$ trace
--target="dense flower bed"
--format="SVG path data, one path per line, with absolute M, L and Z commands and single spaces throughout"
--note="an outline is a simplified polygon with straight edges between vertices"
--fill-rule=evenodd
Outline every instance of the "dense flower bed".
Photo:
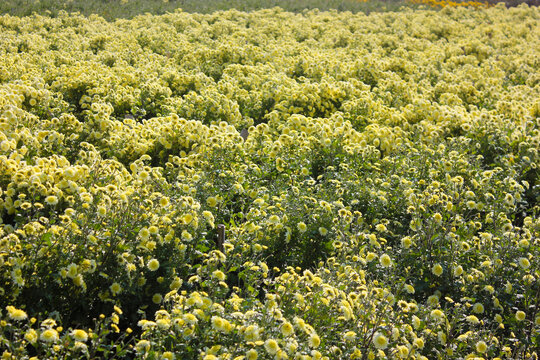
M 536 358 L 540 340 L 540 237 L 538 169 L 540 132 L 539 9 L 495 7 L 484 9 L 446 8 L 440 11 L 415 10 L 371 15 L 312 11 L 297 15 L 276 9 L 247 13 L 230 10 L 209 15 L 178 13 L 107 22 L 98 16 L 0 17 L 0 332 L 0 348 L 5 359 L 127 357 L 155 359 L 333 359 Z M 224 247 L 216 244 L 218 224 L 227 227 Z

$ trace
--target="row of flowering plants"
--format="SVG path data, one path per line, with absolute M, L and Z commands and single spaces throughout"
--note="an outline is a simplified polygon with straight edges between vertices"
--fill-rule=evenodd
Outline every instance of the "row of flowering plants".
M 440 11 L 404 9 L 400 12 L 364 14 L 310 11 L 295 15 L 276 8 L 254 12 L 227 11 L 207 15 L 178 12 L 109 22 L 99 17 L 61 13 L 57 18 L 0 16 L 0 352 L 5 359 L 55 358 L 242 359 L 328 359 L 537 358 L 540 341 L 540 236 L 538 171 L 540 134 L 540 87 L 537 55 L 540 12 L 537 8 L 496 6 L 485 9 L 447 8 Z M 217 242 L 220 225 L 225 226 L 225 243 Z

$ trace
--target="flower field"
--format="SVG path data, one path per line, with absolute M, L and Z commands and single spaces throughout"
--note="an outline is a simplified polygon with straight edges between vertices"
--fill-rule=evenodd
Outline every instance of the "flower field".
M 311 10 L 293 14 L 277 8 L 248 12 L 233 10 L 204 14 L 177 12 L 108 21 L 96 15 L 0 16 L 0 353 L 3 359 L 119 358 L 229 360 L 282 359 L 538 359 L 540 344 L 540 186 L 538 179 L 540 139 L 540 9 L 524 5 L 508 9 L 501 5 L 487 8 L 447 7 L 441 10 L 410 9 L 372 14 Z

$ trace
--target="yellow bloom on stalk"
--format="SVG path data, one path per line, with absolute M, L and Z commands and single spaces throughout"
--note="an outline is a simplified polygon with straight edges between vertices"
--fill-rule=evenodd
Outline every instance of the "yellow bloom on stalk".
M 216 206 L 218 202 L 216 198 L 214 197 L 210 197 L 208 198 L 207 198 L 206 202 L 209 207 L 214 207 Z
M 161 318 L 157 320 L 156 321 L 156 325 L 162 330 L 166 330 L 170 328 L 171 324 L 171 320 L 167 318 Z
M 355 340 L 356 338 L 356 333 L 353 331 L 349 331 L 344 334 L 344 339 L 351 342 Z
M 368 252 L 367 257 L 366 255 L 366 260 L 369 262 L 373 261 L 377 256 L 376 254 L 372 252 Z
M 169 351 L 162 353 L 162 359 L 165 360 L 173 360 L 175 359 L 175 355 L 171 352 Z
M 98 215 L 102 217 L 103 217 L 107 214 L 107 210 L 105 206 L 98 206 L 97 211 Z
M 72 263 L 73 264 L 68 265 L 67 270 L 66 276 L 73 279 L 74 278 L 78 275 L 78 267 L 77 265 Z
M 214 220 L 215 221 L 213 214 L 209 211 L 203 211 L 203 216 L 211 227 L 214 228 L 215 226 Z
M 149 260 L 147 266 L 150 271 L 155 271 L 159 269 L 160 265 L 159 261 L 158 260 L 153 258 L 154 259 Z
M 484 312 L 484 306 L 480 303 L 475 303 L 473 306 L 473 312 L 479 314 Z
M 24 320 L 28 318 L 28 316 L 26 312 L 20 309 L 16 309 L 15 307 L 11 306 L 6 306 L 6 310 L 8 311 L 8 315 L 10 319 L 18 321 L 20 321 Z
M 304 233 L 307 229 L 307 225 L 303 222 L 299 222 L 297 225 L 298 230 L 302 233 Z
M 420 318 L 419 318 L 415 315 L 413 315 L 412 320 L 412 322 L 414 329 L 418 330 L 419 329 L 421 325 L 421 321 Z
M 444 317 L 444 313 L 440 310 L 438 309 L 434 309 L 436 310 L 432 310 L 430 314 L 433 319 L 439 320 L 443 318 Z
M 2 141 L 0 144 L 0 149 L 3 151 L 7 152 L 11 147 L 11 146 L 10 142 L 6 140 L 7 141 Z
M 74 329 L 71 334 L 76 341 L 85 342 L 88 340 L 88 335 L 84 330 L 78 329 Z
M 457 265 L 459 266 L 454 267 L 454 276 L 457 276 L 455 277 L 462 275 L 464 270 L 463 271 L 463 267 L 461 265 Z
M 193 220 L 194 218 L 192 214 L 190 213 L 186 213 L 188 214 L 185 214 L 182 218 L 183 223 L 187 225 L 188 224 L 190 224 Z
M 260 329 L 255 325 L 248 325 L 244 331 L 244 336 L 247 341 L 255 341 L 259 340 L 260 333 Z
M 419 229 L 420 223 L 418 219 L 414 219 L 410 221 L 410 226 L 411 230 L 416 231 Z
M 267 352 L 271 355 L 274 355 L 281 349 L 275 339 L 269 339 L 265 341 L 264 346 Z
M 219 270 L 215 270 L 212 274 L 212 276 L 213 278 L 218 280 L 219 281 L 224 281 L 226 279 L 226 275 L 221 271 Z
M 142 240 L 146 240 L 150 237 L 150 233 L 148 229 L 146 228 L 142 228 L 139 232 L 139 236 L 140 236 Z
M 159 202 L 161 207 L 167 207 L 169 204 L 169 198 L 165 197 L 162 197 Z
M 52 195 L 45 197 L 45 203 L 49 205 L 53 206 L 57 204 L 58 204 L 58 198 L 56 196 Z
M 183 240 L 187 242 L 190 242 L 193 238 L 193 236 L 187 230 L 183 230 L 181 234 L 182 241 Z
M 441 345 L 445 345 L 446 343 L 446 335 L 443 331 L 439 331 L 437 334 L 437 339 L 438 337 L 439 342 Z
M 525 270 L 529 268 L 530 267 L 530 263 L 528 259 L 523 257 L 520 257 L 518 261 L 520 267 Z
M 424 347 L 424 339 L 422 338 L 416 338 L 413 342 L 413 343 L 416 348 L 421 349 Z
M 310 347 L 313 348 L 317 348 L 320 344 L 321 341 L 318 335 L 316 334 L 311 334 L 308 341 Z
M 519 246 L 524 249 L 530 246 L 530 245 L 529 241 L 525 239 L 521 239 L 519 242 Z
M 443 272 L 443 269 L 441 265 L 437 263 L 432 268 L 432 273 L 437 276 L 441 276 Z
M 404 359 L 408 357 L 409 353 L 409 349 L 407 346 L 401 345 L 397 347 L 397 354 L 399 357 Z
M 29 343 L 34 344 L 38 339 L 38 334 L 34 329 L 30 329 L 25 333 L 24 338 L 24 339 L 28 341 Z
M 148 228 L 149 233 L 153 235 L 157 235 L 159 232 L 159 228 L 157 226 L 153 225 Z
M 385 268 L 392 266 L 392 261 L 389 255 L 385 254 L 384 254 L 380 256 L 379 261 L 382 267 L 383 266 Z
M 256 350 L 255 349 L 251 349 L 246 352 L 246 360 L 257 360 L 258 358 L 258 354 Z
M 485 353 L 487 350 L 487 344 L 483 341 L 478 341 L 476 344 L 476 350 L 480 353 Z
M 515 317 L 517 321 L 521 321 L 525 320 L 526 316 L 525 312 L 521 311 L 517 311 L 515 315 Z
M 360 359 L 362 358 L 362 354 L 361 350 L 355 347 L 353 353 L 351 355 L 350 359 L 353 360 Z
M 55 342 L 59 340 L 59 335 L 57 331 L 53 329 L 45 329 L 41 334 L 40 339 L 45 342 L 50 343 L 51 343 Z
M 373 339 L 373 343 L 374 345 L 377 349 L 381 349 L 383 350 L 387 348 L 388 344 L 388 339 L 382 334 L 378 332 L 374 335 Z
M 273 225 L 276 225 L 280 223 L 280 219 L 277 215 L 273 215 L 269 217 L 268 222 Z
M 151 345 L 151 343 L 147 340 L 140 340 L 135 346 L 136 351 L 140 353 L 142 353 L 146 352 L 150 349 Z
M 139 174 L 139 178 L 144 181 L 145 180 L 149 178 L 150 174 L 146 171 L 141 171 Z
M 119 294 L 122 290 L 122 288 L 120 284 L 116 282 L 114 282 L 110 287 L 110 289 L 113 295 L 115 295 Z
M 160 304 L 162 302 L 163 298 L 163 296 L 161 294 L 157 293 L 152 296 L 152 302 L 155 304 Z
M 275 162 L 276 164 L 276 168 L 279 172 L 283 172 L 284 171 L 285 163 L 282 159 L 278 157 Z
M 436 306 L 439 302 L 439 296 L 436 294 L 429 296 L 427 300 L 428 305 L 432 306 Z
M 410 248 L 412 244 L 412 240 L 409 236 L 405 237 L 401 240 L 401 246 L 406 249 Z
M 281 331 L 283 335 L 283 336 L 287 337 L 292 335 L 294 333 L 294 329 L 291 323 L 287 322 L 284 322 L 281 326 Z

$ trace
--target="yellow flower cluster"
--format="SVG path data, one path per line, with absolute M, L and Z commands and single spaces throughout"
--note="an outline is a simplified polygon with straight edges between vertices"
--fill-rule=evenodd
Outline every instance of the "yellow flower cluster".
M 414 4 L 419 4 L 428 5 L 434 7 L 462 7 L 483 8 L 491 6 L 488 2 L 478 1 L 461 1 L 441 0 L 443 1 L 435 0 L 407 0 Z
M 56 18 L 0 16 L 0 301 L 0 339 L 7 358 L 141 357 L 171 359 L 321 359 L 535 358 L 540 330 L 540 236 L 538 171 L 540 142 L 540 80 L 537 56 L 540 10 L 528 7 L 476 9 L 448 6 L 439 11 L 405 9 L 397 13 L 304 12 L 296 15 L 277 8 L 247 13 L 233 10 L 204 15 L 181 12 L 108 22 L 100 17 L 61 13 Z

